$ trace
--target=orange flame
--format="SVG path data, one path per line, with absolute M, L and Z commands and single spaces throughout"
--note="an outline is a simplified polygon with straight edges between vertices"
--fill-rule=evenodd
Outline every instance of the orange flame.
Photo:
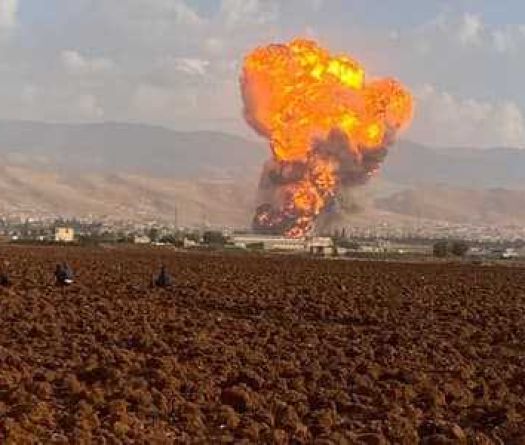
M 291 193 L 291 203 L 297 214 L 296 223 L 289 231 L 288 235 L 303 236 L 305 227 L 309 229 L 314 218 L 321 213 L 328 200 L 334 197 L 340 183 L 337 163 L 328 156 L 314 156 L 314 140 L 326 140 L 334 130 L 342 133 L 348 139 L 347 148 L 358 160 L 364 153 L 385 147 L 392 142 L 395 133 L 407 127 L 411 120 L 413 112 L 413 97 L 400 83 L 392 79 L 366 81 L 364 69 L 358 62 L 347 56 L 333 56 L 312 41 L 298 39 L 283 45 L 271 45 L 257 49 L 245 58 L 242 80 L 246 119 L 256 130 L 269 139 L 275 160 L 279 162 L 301 162 L 309 165 L 308 175 L 298 184 L 294 184 Z

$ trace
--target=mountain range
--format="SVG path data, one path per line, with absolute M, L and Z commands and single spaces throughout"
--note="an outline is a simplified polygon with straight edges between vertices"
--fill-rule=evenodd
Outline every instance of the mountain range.
M 246 225 L 250 221 L 260 170 L 269 153 L 264 141 L 246 139 L 238 136 L 216 132 L 178 132 L 162 127 L 131 123 L 61 124 L 0 120 L 0 213 L 49 214 L 79 216 L 91 215 L 127 219 L 172 219 L 176 208 L 182 224 L 194 224 L 205 221 L 223 225 Z M 382 218 L 424 218 L 456 222 L 525 223 L 525 150 L 506 148 L 481 149 L 469 148 L 438 148 L 401 140 L 391 150 L 378 177 L 365 187 L 370 214 L 380 211 Z

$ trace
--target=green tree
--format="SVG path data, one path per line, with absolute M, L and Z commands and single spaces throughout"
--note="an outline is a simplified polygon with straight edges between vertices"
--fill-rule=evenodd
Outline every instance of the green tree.
M 349 239 L 342 239 L 335 243 L 337 247 L 339 247 L 354 250 L 358 250 L 359 248 L 359 244 L 356 242 Z
M 183 240 L 179 238 L 176 234 L 169 234 L 160 238 L 160 242 L 166 244 L 170 244 L 178 247 L 182 247 L 183 245 Z
M 260 242 L 256 242 L 258 243 L 251 243 L 246 245 L 246 248 L 250 250 L 255 250 L 260 251 L 264 250 L 264 243 Z
M 153 227 L 154 228 L 150 228 L 147 235 L 153 243 L 154 242 L 158 242 L 159 238 L 159 231 L 157 228 Z
M 450 249 L 453 255 L 461 257 L 465 256 L 469 250 L 469 244 L 464 241 L 456 241 L 454 242 L 453 242 Z
M 449 243 L 446 241 L 439 241 L 433 244 L 433 253 L 435 257 L 443 258 L 449 255 Z
M 226 239 L 221 232 L 215 231 L 208 231 L 203 234 L 203 240 L 205 244 L 210 245 L 220 246 L 224 246 L 226 242 Z

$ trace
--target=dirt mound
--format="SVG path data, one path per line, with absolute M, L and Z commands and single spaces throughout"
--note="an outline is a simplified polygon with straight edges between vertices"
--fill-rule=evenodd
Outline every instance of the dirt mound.
M 0 249 L 0 263 L 9 256 L 13 286 L 0 291 L 0 442 L 10 443 L 204 443 L 362 443 L 366 444 L 525 443 L 525 270 L 516 268 L 479 267 L 443 264 L 409 264 L 309 260 L 297 258 L 175 253 L 162 250 L 115 250 L 109 255 L 104 250 L 73 248 L 13 248 Z M 76 271 L 77 282 L 70 288 L 56 288 L 53 283 L 54 264 L 65 259 Z M 168 266 L 177 285 L 172 289 L 151 289 L 150 277 L 162 262 Z

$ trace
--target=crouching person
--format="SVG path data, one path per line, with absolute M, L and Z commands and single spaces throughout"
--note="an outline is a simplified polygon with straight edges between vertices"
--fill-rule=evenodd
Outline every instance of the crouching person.
M 57 264 L 55 271 L 56 285 L 61 286 L 68 286 L 74 283 L 74 275 L 73 271 L 67 263 L 63 263 L 61 264 Z

